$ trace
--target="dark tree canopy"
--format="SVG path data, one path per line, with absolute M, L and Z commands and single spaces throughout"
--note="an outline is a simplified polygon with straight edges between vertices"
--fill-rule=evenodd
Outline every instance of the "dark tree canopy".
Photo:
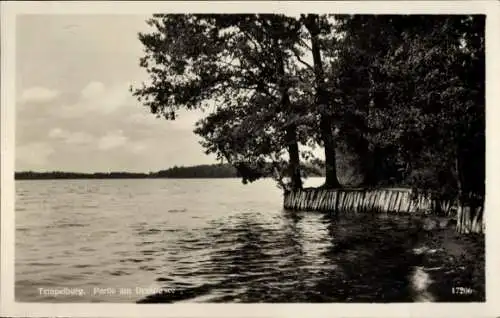
M 339 187 L 337 168 L 348 160 L 337 162 L 339 156 L 349 155 L 365 186 L 407 185 L 441 199 L 457 199 L 470 205 L 473 199 L 484 197 L 485 160 L 485 63 L 484 15 L 332 15 L 305 14 L 295 17 L 270 14 L 214 15 L 156 15 L 147 22 L 154 30 L 139 35 L 146 52 L 140 63 L 151 77 L 142 87 L 132 89 L 134 95 L 154 113 L 161 117 L 174 120 L 179 109 L 206 109 L 208 114 L 197 123 L 195 132 L 203 138 L 202 144 L 206 151 L 226 160 L 237 168 L 244 181 L 252 181 L 272 174 L 283 188 L 300 188 L 307 171 L 307 163 L 318 161 L 309 149 L 318 145 L 324 148 L 324 171 L 327 187 Z
M 244 181 L 252 181 L 269 172 L 259 171 L 265 162 L 271 162 L 277 179 L 286 187 L 282 181 L 283 177 L 291 177 L 291 188 L 301 187 L 300 156 L 298 143 L 306 144 L 313 140 L 301 126 L 311 122 L 312 118 L 307 109 L 311 102 L 306 99 L 313 95 L 302 94 L 306 87 L 312 87 L 303 81 L 311 80 L 296 63 L 304 54 L 304 32 L 300 20 L 282 15 L 156 15 L 148 23 L 156 29 L 153 33 L 139 35 L 147 53 L 141 60 L 141 64 L 151 76 L 151 81 L 134 90 L 134 95 L 155 113 L 168 119 L 175 119 L 177 109 L 207 108 L 210 103 L 213 109 L 210 115 L 199 122 L 196 132 L 204 138 L 203 144 L 208 152 L 223 157 L 241 170 Z

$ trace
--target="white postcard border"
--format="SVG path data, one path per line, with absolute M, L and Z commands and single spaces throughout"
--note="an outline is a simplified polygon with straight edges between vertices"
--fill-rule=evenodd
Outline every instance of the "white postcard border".
M 337 316 L 350 317 L 488 317 L 500 314 L 499 305 L 500 279 L 498 271 L 500 264 L 499 249 L 500 231 L 495 228 L 500 225 L 500 212 L 496 213 L 500 198 L 495 192 L 500 183 L 498 157 L 500 151 L 498 137 L 500 126 L 496 119 L 500 117 L 499 109 L 500 73 L 500 43 L 499 2 L 495 1 L 336 1 L 315 2 L 285 1 L 188 1 L 184 2 L 176 1 L 160 2 L 136 1 L 13 2 L 2 2 L 1 11 L 1 60 L 2 64 L 1 91 L 1 267 L 0 309 L 3 316 L 139 317 L 315 317 Z M 161 305 L 131 304 L 61 304 L 14 303 L 14 233 L 15 229 L 14 214 L 15 185 L 13 181 L 15 141 L 15 102 L 16 98 L 15 77 L 16 72 L 15 53 L 15 17 L 20 14 L 149 14 L 159 12 L 169 13 L 202 12 L 218 13 L 271 12 L 298 14 L 305 11 L 322 13 L 449 14 L 487 14 L 486 25 L 486 58 L 487 62 L 486 79 L 487 113 L 487 164 L 485 216 L 486 228 L 486 303 L 374 304 L 165 304 Z

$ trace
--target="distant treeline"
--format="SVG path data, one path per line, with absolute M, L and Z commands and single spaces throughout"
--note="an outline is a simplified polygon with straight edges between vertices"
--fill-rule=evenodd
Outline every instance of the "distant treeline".
M 89 173 L 67 172 L 54 171 L 50 172 L 38 172 L 29 171 L 25 172 L 15 172 L 15 180 L 45 179 L 109 179 L 132 178 L 146 178 L 150 177 L 150 174 L 142 173 L 115 172 L 103 173 Z
M 210 165 L 200 165 L 184 167 L 175 166 L 166 170 L 146 173 L 116 172 L 102 173 L 104 172 L 90 173 L 64 172 L 57 171 L 49 172 L 35 172 L 31 171 L 21 172 L 15 172 L 15 180 L 48 179 L 132 179 L 155 178 L 236 178 L 240 177 L 236 169 L 231 164 L 212 164 Z
M 232 165 L 228 164 L 214 164 L 212 165 L 201 165 L 185 167 L 181 166 L 182 167 L 175 166 L 171 168 L 166 170 L 162 170 L 152 174 L 152 177 L 161 178 L 235 178 L 239 177 L 236 170 Z

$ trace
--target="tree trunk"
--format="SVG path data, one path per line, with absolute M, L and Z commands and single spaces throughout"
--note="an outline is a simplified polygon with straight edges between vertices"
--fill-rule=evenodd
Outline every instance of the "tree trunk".
M 371 188 L 377 185 L 377 171 L 375 168 L 375 160 L 376 152 L 369 149 L 369 146 L 367 140 L 361 137 L 357 136 L 355 138 L 349 137 L 348 146 L 353 150 L 356 155 L 356 164 L 360 174 L 362 178 L 361 182 L 358 186 L 364 187 Z
M 471 229 L 473 233 L 483 233 L 484 231 L 484 223 L 483 216 L 484 210 L 483 205 L 478 205 L 480 206 L 475 207 L 475 215 L 471 225 L 472 229 Z
M 464 181 L 465 181 L 463 168 L 464 168 L 462 153 L 458 150 L 456 152 L 455 166 L 457 178 L 458 195 L 457 226 L 456 231 L 461 234 L 478 233 L 483 233 L 484 227 L 483 218 L 484 210 L 482 198 L 477 198 L 467 187 L 464 191 Z
M 320 109 L 320 130 L 325 152 L 325 188 L 339 188 L 340 184 L 337 177 L 336 156 L 336 141 L 332 131 L 332 116 L 328 112 L 327 106 L 329 103 L 329 99 L 325 88 L 323 67 L 318 36 L 320 30 L 317 22 L 318 16 L 314 14 L 309 14 L 305 19 L 305 25 L 311 36 L 311 43 L 313 59 L 316 84 L 316 101 L 318 109 Z
M 291 190 L 302 189 L 302 184 L 300 166 L 300 157 L 297 138 L 297 128 L 296 124 L 292 123 L 285 128 L 285 140 L 289 156 L 289 160 L 288 171 L 291 182 L 290 185 Z M 280 76 L 280 86 L 282 93 L 281 105 L 284 112 L 289 115 L 293 115 L 293 111 L 291 106 L 289 94 L 288 90 L 288 86 L 284 80 L 285 72 L 283 53 L 279 47 L 277 59 L 278 67 L 278 73 Z
M 377 151 L 377 149 L 371 150 L 371 152 L 368 148 L 367 144 L 364 152 L 363 150 L 362 157 L 359 159 L 362 160 L 362 169 L 363 179 L 362 186 L 367 187 L 376 187 L 379 183 L 379 171 L 376 169 L 382 169 L 380 161 L 378 159 L 380 155 Z
M 458 195 L 457 206 L 457 224 L 456 231 L 461 234 L 467 233 L 467 215 L 469 211 L 466 208 L 465 202 L 465 198 L 463 192 L 463 187 L 462 182 L 463 177 L 461 173 L 460 156 L 459 152 L 458 147 L 455 153 L 455 172 L 457 184 L 457 191 Z
M 336 156 L 336 141 L 331 131 L 331 122 L 329 119 L 330 116 L 323 115 L 320 120 L 320 126 L 322 139 L 323 139 L 325 155 L 325 179 L 324 188 L 339 188 L 340 184 L 337 177 Z
M 299 150 L 296 135 L 296 126 L 291 124 L 286 130 L 286 137 L 288 144 L 288 151 L 290 159 L 289 160 L 289 173 L 291 180 L 290 186 L 292 190 L 300 189 L 302 188 L 302 184 L 300 168 L 300 163 Z

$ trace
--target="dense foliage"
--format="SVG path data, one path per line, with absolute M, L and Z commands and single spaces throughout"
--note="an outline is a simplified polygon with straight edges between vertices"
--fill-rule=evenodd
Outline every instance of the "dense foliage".
M 132 88 L 133 94 L 155 113 L 169 119 L 175 119 L 177 109 L 212 108 L 206 117 L 198 122 L 195 132 L 203 137 L 203 145 L 208 153 L 216 154 L 236 167 L 244 181 L 251 181 L 272 174 L 284 189 L 300 188 L 306 172 L 302 165 L 317 160 L 309 150 L 318 146 L 324 148 L 326 187 L 334 188 L 341 186 L 338 180 L 338 150 L 357 159 L 352 162 L 361 175 L 361 183 L 370 187 L 384 185 L 409 185 L 440 200 L 458 200 L 460 205 L 477 209 L 484 197 L 485 157 L 485 59 L 484 16 L 436 15 L 345 15 L 333 16 L 310 14 L 293 17 L 278 15 L 156 15 L 148 21 L 154 30 L 139 35 L 146 52 L 140 63 L 150 75 L 151 81 L 138 88 Z
M 452 192 L 458 189 L 458 183 L 470 188 L 465 191 L 484 193 L 484 113 L 484 16 L 356 16 L 338 18 L 337 29 L 345 34 L 339 49 L 340 53 L 337 62 L 337 71 L 333 75 L 342 91 L 337 97 L 343 100 L 343 140 L 362 155 L 367 185 L 378 184 L 386 182 L 411 184 L 418 188 Z M 458 172 L 456 166 L 457 160 L 461 166 Z M 468 180 L 459 180 L 459 174 L 468 174 L 460 177 Z
M 204 138 L 203 144 L 207 151 L 227 160 L 237 168 L 245 181 L 253 181 L 271 172 L 283 187 L 301 188 L 304 171 L 300 169 L 301 161 L 311 159 L 310 154 L 303 152 L 300 156 L 298 144 L 309 145 L 323 144 L 325 151 L 326 185 L 332 187 L 339 186 L 336 175 L 335 150 L 327 97 L 324 85 L 324 72 L 320 55 L 321 37 L 330 29 L 326 19 L 315 15 L 305 15 L 298 19 L 281 15 L 253 15 L 156 15 L 148 22 L 155 30 L 151 33 L 139 34 L 146 52 L 140 63 L 151 76 L 151 81 L 140 88 L 133 89 L 134 95 L 155 113 L 168 119 L 175 119 L 177 109 L 212 108 L 211 114 L 199 122 L 196 132 Z M 314 66 L 304 61 L 304 57 L 309 50 L 314 56 Z M 318 133 L 313 131 L 319 116 Z M 270 166 L 273 171 L 263 171 Z M 289 176 L 289 183 L 282 179 Z

